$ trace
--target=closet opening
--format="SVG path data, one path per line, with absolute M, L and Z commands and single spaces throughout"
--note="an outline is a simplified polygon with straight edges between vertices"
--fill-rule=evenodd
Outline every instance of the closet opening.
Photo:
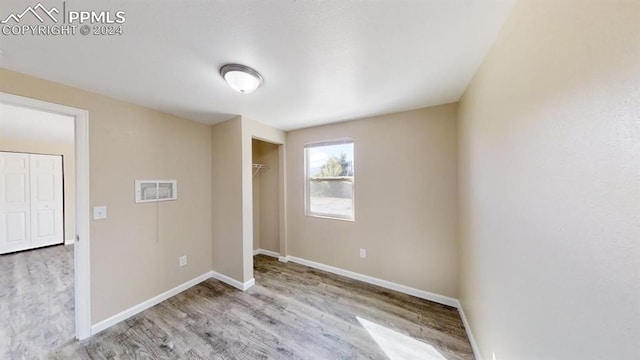
M 253 138 L 252 143 L 252 174 L 253 196 L 253 245 L 254 255 L 265 255 L 277 258 L 281 254 L 280 243 L 281 231 L 280 187 L 280 166 L 279 145 Z

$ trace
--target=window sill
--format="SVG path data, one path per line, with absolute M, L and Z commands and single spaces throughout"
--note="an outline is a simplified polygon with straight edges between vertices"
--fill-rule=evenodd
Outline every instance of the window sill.
M 342 221 L 351 222 L 355 222 L 355 216 L 354 218 L 336 217 L 335 216 L 319 214 L 308 213 L 304 216 L 311 217 L 325 219 Z

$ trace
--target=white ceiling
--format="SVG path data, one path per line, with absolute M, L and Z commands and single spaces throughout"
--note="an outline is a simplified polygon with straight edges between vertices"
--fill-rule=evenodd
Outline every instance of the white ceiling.
M 2 149 L 2 139 L 38 142 L 57 142 L 67 144 L 74 144 L 74 119 L 73 117 L 56 114 L 43 111 L 0 103 L 0 149 Z
M 122 10 L 127 13 L 122 36 L 26 36 L 0 35 L 0 66 L 153 108 L 205 123 L 216 123 L 240 114 L 285 130 L 453 102 L 458 100 L 499 32 L 513 4 L 513 0 L 428 0 L 400 1 L 364 0 L 352 1 L 272 0 L 92 1 L 66 0 L 66 10 Z M 218 68 L 227 63 L 240 63 L 253 67 L 263 75 L 266 84 L 253 94 L 243 95 L 235 92 L 219 77 Z M 22 12 L 26 5 L 35 5 L 38 1 L 2 0 L 1 21 L 11 12 Z M 42 1 L 45 6 L 62 8 L 62 1 Z

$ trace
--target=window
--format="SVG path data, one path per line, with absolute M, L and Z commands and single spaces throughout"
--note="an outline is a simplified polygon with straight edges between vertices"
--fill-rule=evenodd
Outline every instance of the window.
M 305 215 L 350 220 L 354 220 L 354 139 L 342 139 L 309 144 L 305 145 Z

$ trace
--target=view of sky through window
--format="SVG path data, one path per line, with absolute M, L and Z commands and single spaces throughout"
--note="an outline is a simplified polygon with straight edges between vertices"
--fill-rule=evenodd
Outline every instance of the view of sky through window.
M 328 159 L 335 158 L 340 159 L 343 153 L 346 157 L 346 161 L 350 164 L 353 165 L 353 143 L 348 143 L 344 144 L 341 144 L 313 147 L 308 148 L 308 173 L 311 177 L 320 175 L 321 169 L 327 164 Z M 350 169 L 350 176 L 353 176 L 353 169 Z

